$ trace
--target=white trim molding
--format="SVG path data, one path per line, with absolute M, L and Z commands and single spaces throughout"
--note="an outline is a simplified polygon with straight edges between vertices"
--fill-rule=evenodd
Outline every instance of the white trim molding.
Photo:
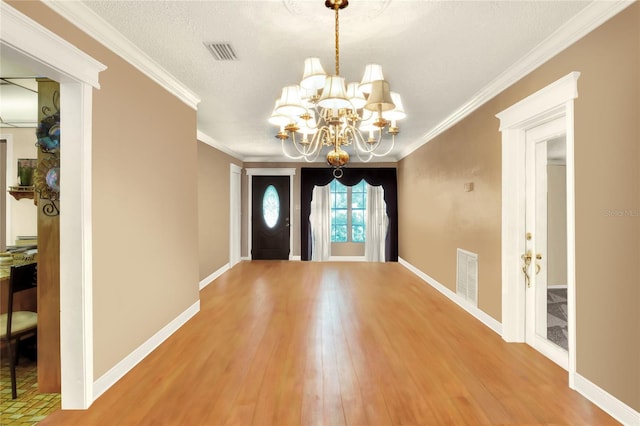
M 229 263 L 227 263 L 211 274 L 200 281 L 199 286 L 199 290 L 203 289 L 210 284 L 216 279 L 226 272 L 230 269 L 230 267 Z
M 230 168 L 229 185 L 230 189 L 229 196 L 229 267 L 231 268 L 240 261 L 241 255 L 241 216 L 242 210 L 241 205 L 242 167 L 230 162 Z
M 161 329 L 141 345 L 99 378 L 93 385 L 94 391 L 94 400 L 98 398 L 112 386 L 173 334 L 195 315 L 200 311 L 200 301 L 198 300 L 172 321 Z
M 294 176 L 296 173 L 296 168 L 246 168 L 246 176 Z
M 398 160 L 402 159 L 455 125 L 484 104 L 524 77 L 556 55 L 632 4 L 634 0 L 610 0 L 608 1 L 593 1 L 563 26 L 557 30 L 547 38 L 478 92 L 450 115 L 426 133 L 417 141 L 407 146 L 400 154 Z
M 421 279 L 448 298 L 481 322 L 499 335 L 502 335 L 502 324 L 486 313 L 459 296 L 453 291 L 448 288 L 414 266 L 402 258 L 398 257 L 398 262 Z
M 563 109 L 565 103 L 578 97 L 577 82 L 580 72 L 572 72 L 543 88 L 531 95 L 499 113 L 495 116 L 500 120 L 500 130 L 529 128 L 541 122 L 545 122 L 558 115 L 555 110 L 558 108 Z M 541 114 L 547 114 L 544 116 L 538 116 Z
M 601 388 L 579 374 L 575 374 L 575 390 L 577 391 L 610 415 L 624 425 L 633 426 L 640 425 L 640 413 L 622 402 Z
M 249 177 L 248 182 L 247 219 L 247 243 L 249 260 L 251 259 L 252 243 L 252 181 L 251 176 L 290 176 L 289 184 L 290 212 L 289 216 L 290 218 L 290 245 L 289 260 L 293 260 L 293 233 L 295 217 L 294 212 L 293 192 L 294 184 L 294 177 L 296 173 L 296 168 L 246 168 L 246 175 Z
M 0 14 L 2 18 L 2 24 L 0 28 L 0 45 L 4 55 L 11 57 L 18 55 L 21 63 L 30 67 L 37 72 L 43 70 L 43 63 L 49 65 L 42 74 L 61 83 L 71 81 L 80 81 L 88 84 L 96 88 L 100 88 L 98 77 L 99 72 L 104 71 L 106 66 L 92 58 L 68 42 L 16 10 L 4 2 L 0 2 Z
M 93 325 L 92 214 L 91 165 L 92 131 L 92 98 L 93 88 L 99 88 L 99 75 L 106 67 L 58 36 L 5 3 L 0 2 L 1 25 L 0 30 L 0 47 L 4 55 L 40 74 L 58 81 L 60 85 L 62 117 L 61 122 L 65 140 L 61 150 L 62 165 L 65 175 L 60 188 L 65 195 L 64 207 L 60 214 L 60 328 L 62 409 L 87 409 L 93 401 Z
M 333 262 L 366 262 L 366 260 L 365 256 L 330 256 L 328 261 Z
M 74 402 L 85 397 L 84 409 L 94 401 L 88 397 L 92 389 L 94 356 L 93 347 L 93 279 L 92 233 L 93 229 L 92 216 L 92 88 L 85 84 L 60 83 L 61 110 L 65 112 L 61 116 L 61 128 L 65 129 L 64 142 L 61 147 L 61 167 L 68 179 L 61 183 L 61 190 L 64 194 L 64 208 L 60 214 L 60 343 L 62 383 L 62 408 L 78 407 Z M 84 396 L 76 384 L 84 382 Z M 66 129 L 78 129 L 75 134 Z
M 245 161 L 243 156 L 232 150 L 228 147 L 218 142 L 214 139 L 202 131 L 198 130 L 197 133 L 197 140 L 206 144 L 233 157 L 241 161 Z
M 128 62 L 141 72 L 160 85 L 190 107 L 196 110 L 200 100 L 199 96 L 167 71 L 97 14 L 89 7 L 79 2 L 56 1 L 44 0 L 44 4 L 76 26 L 100 43 Z M 53 53 L 58 53 L 54 49 Z
M 16 175 L 13 156 L 13 135 L 9 134 L 0 134 L 0 139 L 5 140 L 6 142 L 6 164 L 2 164 L 2 166 L 7 168 L 5 169 L 6 185 L 9 186 Z M 6 200 L 5 204 L 6 208 L 5 238 L 4 242 L 6 246 L 13 245 L 15 240 L 15 237 L 12 232 L 12 202 L 13 198 L 7 190 L 4 195 Z M 7 131 L 5 128 L 3 131 Z

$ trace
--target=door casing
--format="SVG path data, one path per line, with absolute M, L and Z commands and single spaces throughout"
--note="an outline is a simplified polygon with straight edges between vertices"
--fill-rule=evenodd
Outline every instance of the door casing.
M 230 166 L 230 218 L 229 253 L 229 267 L 231 268 L 240 261 L 241 255 L 241 172 L 242 168 L 232 163 Z
M 92 235 L 91 184 L 92 110 L 92 91 L 100 88 L 98 76 L 106 67 L 49 30 L 5 3 L 0 1 L 2 23 L 0 45 L 5 56 L 41 75 L 45 76 L 60 82 L 61 104 L 61 127 L 64 131 L 65 141 L 61 158 L 61 167 L 66 175 L 61 184 L 61 191 L 64 195 L 65 210 L 60 214 L 60 311 L 61 365 L 62 409 L 87 409 L 97 397 L 94 391 L 93 360 Z
M 246 174 L 248 177 L 247 212 L 252 212 L 252 176 L 289 176 L 290 178 L 289 182 L 290 202 L 289 210 L 290 224 L 290 249 L 289 260 L 293 259 L 293 253 L 294 249 L 293 240 L 293 236 L 295 228 L 294 201 L 293 184 L 293 180 L 296 172 L 296 168 L 246 168 Z M 251 214 L 247 214 L 247 235 L 248 259 L 252 258 L 250 255 L 252 248 L 252 225 Z
M 569 354 L 568 364 L 569 386 L 574 389 L 576 370 L 575 317 L 575 188 L 574 165 L 574 99 L 578 98 L 577 83 L 580 72 L 571 72 L 562 78 L 497 114 L 502 134 L 502 309 L 503 340 L 510 342 L 525 342 L 525 297 L 524 278 L 521 268 L 521 254 L 525 252 L 525 149 L 526 131 L 540 125 L 559 118 L 564 118 L 567 155 L 567 266 Z

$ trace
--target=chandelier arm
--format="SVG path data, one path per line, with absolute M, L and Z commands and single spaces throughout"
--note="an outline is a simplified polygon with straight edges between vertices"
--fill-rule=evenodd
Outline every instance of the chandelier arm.
M 323 122 L 323 118 L 318 109 L 317 105 L 318 104 L 314 105 L 312 109 L 315 114 L 316 119 L 311 122 L 313 122 L 313 126 L 307 126 L 308 128 L 312 130 L 316 130 L 320 129 L 321 125 L 320 123 Z M 307 123 L 312 120 L 308 119 L 310 120 L 306 120 Z
M 282 151 L 285 156 L 290 159 L 297 160 L 301 159 L 305 157 L 304 155 L 296 156 L 294 156 L 288 153 L 285 147 L 285 139 L 281 139 L 281 143 Z
M 385 152 L 379 153 L 372 151 L 371 154 L 372 155 L 376 157 L 383 157 L 389 154 L 393 149 L 395 145 L 395 137 L 393 134 L 391 140 L 391 144 L 390 146 Z
M 321 135 L 323 128 L 320 128 L 314 135 L 312 139 L 311 146 L 312 144 L 313 149 L 311 150 L 313 157 L 312 161 L 315 162 L 317 159 L 319 155 L 322 150 Z
M 293 143 L 296 150 L 307 160 L 308 156 L 313 156 L 314 162 L 318 155 L 321 150 L 321 145 L 319 145 L 316 138 L 316 134 L 314 134 L 311 140 L 308 145 L 305 143 L 306 147 L 296 141 L 295 132 L 292 136 Z
M 359 160 L 363 162 L 369 162 L 372 158 L 371 153 L 367 149 L 363 148 L 366 147 L 366 143 L 362 134 L 359 130 L 352 127 L 351 132 L 355 141 L 354 145 L 356 146 L 354 150 Z M 365 158 L 362 154 L 364 153 L 369 155 Z
M 382 140 L 382 131 L 377 129 L 377 137 L 375 142 L 371 142 L 365 141 L 363 135 L 358 141 L 358 149 L 362 150 L 362 152 L 369 153 L 375 151 L 380 144 Z
M 309 154 L 306 151 L 306 150 L 300 148 L 300 144 L 297 142 L 295 132 L 291 132 L 291 134 L 292 144 L 298 153 L 301 154 L 302 157 L 297 157 L 300 158 L 305 157 Z
M 320 133 L 322 129 L 315 133 L 311 142 L 311 146 L 309 152 L 311 153 L 307 156 L 305 156 L 305 161 L 310 163 L 316 161 L 319 155 L 322 150 L 322 146 L 320 142 L 321 138 L 319 137 L 319 133 Z
M 312 137 L 311 141 L 306 148 L 296 141 L 295 132 L 292 135 L 292 143 L 297 152 L 301 155 L 295 157 L 285 151 L 284 144 L 283 140 L 283 152 L 288 158 L 295 159 L 300 159 L 304 158 L 305 162 L 315 162 L 318 157 L 321 150 L 320 138 L 316 136 L 318 136 L 318 132 Z

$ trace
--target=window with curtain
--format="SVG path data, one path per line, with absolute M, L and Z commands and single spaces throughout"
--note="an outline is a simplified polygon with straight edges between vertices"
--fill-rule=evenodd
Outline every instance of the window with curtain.
M 349 242 L 364 243 L 366 230 L 365 226 L 366 198 L 366 182 L 363 180 L 353 186 L 346 186 L 334 179 L 330 184 L 331 204 L 331 242 Z
M 386 212 L 388 216 L 388 225 L 385 237 L 385 261 L 398 262 L 398 218 L 397 195 L 397 172 L 395 168 L 364 168 L 343 168 L 344 175 L 339 181 L 346 186 L 356 185 L 363 179 L 370 185 L 383 187 L 383 196 L 386 206 Z M 310 219 L 311 207 L 314 186 L 321 186 L 330 184 L 334 179 L 332 168 L 306 168 L 301 168 L 300 215 L 301 221 L 300 226 L 301 260 L 311 260 L 312 254 L 312 244 L 313 240 Z

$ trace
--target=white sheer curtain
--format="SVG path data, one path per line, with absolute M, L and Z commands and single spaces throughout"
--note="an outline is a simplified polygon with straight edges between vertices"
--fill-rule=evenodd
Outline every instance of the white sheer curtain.
M 328 261 L 331 254 L 331 223 L 330 184 L 323 186 L 314 186 L 312 196 L 310 216 L 309 218 L 311 227 L 312 243 L 312 252 L 311 261 Z
M 386 211 L 386 203 L 384 200 L 384 190 L 382 186 L 371 186 L 366 184 L 367 195 L 365 221 L 366 225 L 365 244 L 365 257 L 366 261 L 377 262 L 385 262 L 385 242 L 388 224 L 388 217 Z

